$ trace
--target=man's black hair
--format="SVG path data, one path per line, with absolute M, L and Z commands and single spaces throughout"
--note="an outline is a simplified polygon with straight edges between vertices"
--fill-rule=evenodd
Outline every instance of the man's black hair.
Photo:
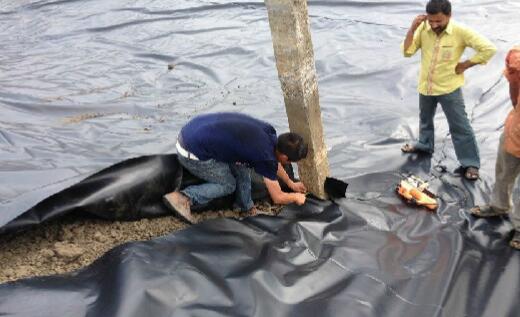
M 285 154 L 291 162 L 296 162 L 300 160 L 306 158 L 308 150 L 308 146 L 300 135 L 295 133 L 284 133 L 279 135 L 277 141 L 276 150 L 282 154 Z
M 427 3 L 426 7 L 426 11 L 427 13 L 432 15 L 436 14 L 441 13 L 448 16 L 451 15 L 451 4 L 449 0 L 431 0 Z

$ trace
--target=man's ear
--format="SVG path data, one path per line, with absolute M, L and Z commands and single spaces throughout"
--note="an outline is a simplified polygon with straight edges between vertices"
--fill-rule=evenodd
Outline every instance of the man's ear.
M 283 154 L 278 152 L 278 161 L 283 164 L 289 163 L 289 159 L 287 155 Z

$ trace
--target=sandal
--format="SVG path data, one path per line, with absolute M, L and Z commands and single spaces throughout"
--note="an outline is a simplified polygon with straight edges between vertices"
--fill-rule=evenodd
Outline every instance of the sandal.
M 507 210 L 498 209 L 493 207 L 489 205 L 484 205 L 480 206 L 476 206 L 470 209 L 470 213 L 475 216 L 480 217 L 493 217 L 498 216 L 505 215 L 509 214 Z
M 401 147 L 401 151 L 408 154 L 415 153 L 431 155 L 431 152 L 426 151 L 418 148 L 410 144 L 406 143 Z
M 465 168 L 464 177 L 468 180 L 474 181 L 478 179 L 479 177 L 479 169 L 475 167 L 471 166 Z
M 515 249 L 520 250 L 520 231 L 517 230 L 516 229 L 512 239 L 510 241 L 510 246 Z
M 405 144 L 401 147 L 401 151 L 404 153 L 415 153 L 417 152 L 416 148 L 411 145 L 407 143 Z

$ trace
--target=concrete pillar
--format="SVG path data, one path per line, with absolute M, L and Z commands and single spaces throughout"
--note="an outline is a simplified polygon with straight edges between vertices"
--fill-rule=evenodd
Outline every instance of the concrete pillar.
M 324 182 L 329 173 L 327 152 L 324 140 L 314 57 L 308 18 L 307 0 L 266 0 L 269 20 L 277 68 L 282 89 L 291 132 L 300 133 L 309 144 L 309 153 L 307 158 L 298 164 L 299 175 L 311 193 L 320 198 L 327 198 L 324 189 Z

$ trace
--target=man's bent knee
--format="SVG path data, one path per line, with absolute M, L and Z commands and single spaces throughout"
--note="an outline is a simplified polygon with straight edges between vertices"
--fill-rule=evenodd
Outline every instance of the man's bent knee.
M 224 183 L 226 184 L 222 184 L 223 188 L 223 191 L 225 195 L 228 195 L 234 193 L 236 189 L 236 184 L 234 183 Z

